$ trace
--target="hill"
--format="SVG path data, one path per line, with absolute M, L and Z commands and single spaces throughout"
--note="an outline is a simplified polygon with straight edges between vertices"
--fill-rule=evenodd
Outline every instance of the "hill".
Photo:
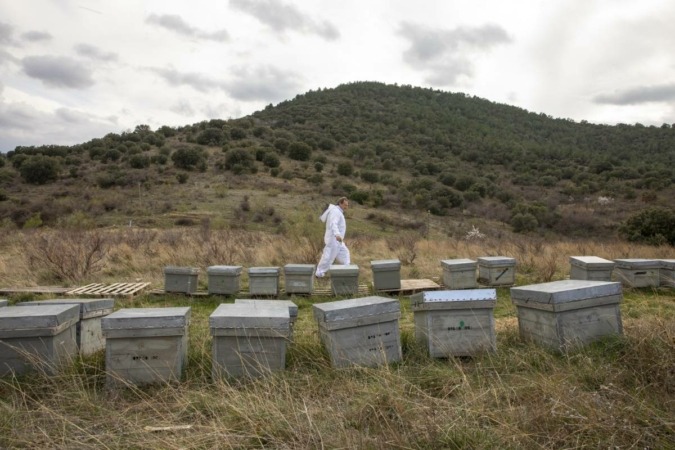
M 624 220 L 650 207 L 670 211 L 675 207 L 675 130 L 671 126 L 645 127 L 640 124 L 608 126 L 558 119 L 458 93 L 369 82 L 359 82 L 304 94 L 240 119 L 206 121 L 181 127 L 164 126 L 154 131 L 144 124 L 122 134 L 112 134 L 73 146 L 18 147 L 0 160 L 0 214 L 5 226 L 74 225 L 126 225 L 129 221 L 146 226 L 191 225 L 207 219 L 225 227 L 252 227 L 279 231 L 298 209 L 321 210 L 326 201 L 344 193 L 364 207 L 359 218 L 383 228 L 422 228 L 433 222 L 442 228 L 458 220 L 468 220 L 498 229 L 570 236 L 613 237 Z

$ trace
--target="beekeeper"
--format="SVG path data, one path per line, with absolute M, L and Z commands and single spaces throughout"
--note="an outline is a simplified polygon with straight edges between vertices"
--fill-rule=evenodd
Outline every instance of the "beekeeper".
M 344 215 L 349 206 L 349 200 L 345 197 L 341 197 L 336 204 L 330 204 L 319 219 L 326 224 L 326 229 L 324 237 L 324 241 L 325 245 L 321 259 L 317 266 L 315 275 L 320 278 L 324 276 L 334 262 L 345 265 L 350 265 L 350 253 L 344 241 L 346 230 L 346 221 Z

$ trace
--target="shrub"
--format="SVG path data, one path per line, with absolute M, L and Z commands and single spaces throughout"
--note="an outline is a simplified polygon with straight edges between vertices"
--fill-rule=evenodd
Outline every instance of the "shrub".
M 308 161 L 310 158 L 312 150 L 310 146 L 305 143 L 301 142 L 295 142 L 289 145 L 288 152 L 288 156 L 292 159 L 300 161 Z
M 230 131 L 230 137 L 234 140 L 239 140 L 243 139 L 247 137 L 247 133 L 246 130 L 240 127 L 233 127 Z
M 200 166 L 205 165 L 206 157 L 204 150 L 198 147 L 181 146 L 170 156 L 176 167 L 187 170 L 192 170 Z
M 185 173 L 178 173 L 176 176 L 176 178 L 179 184 L 184 184 L 188 181 L 189 177 L 189 175 Z
M 620 234 L 630 241 L 635 242 L 642 242 L 653 245 L 659 245 L 664 244 L 675 245 L 675 213 L 672 209 L 652 208 L 641 212 L 627 219 L 620 227 Z
M 150 164 L 150 159 L 147 155 L 137 154 L 131 157 L 128 162 L 130 167 L 138 169 L 148 168 Z
M 346 176 L 351 176 L 353 172 L 353 167 L 351 163 L 349 162 L 342 162 L 338 164 L 337 168 L 337 172 L 339 175 Z
M 196 141 L 198 144 L 205 145 L 221 145 L 224 140 L 224 133 L 222 129 L 214 128 L 207 128 L 198 134 Z
M 27 159 L 20 165 L 19 170 L 22 178 L 28 183 L 39 185 L 45 184 L 54 181 L 58 178 L 59 166 L 56 160 L 46 156 L 39 155 L 37 156 L 32 156 Z
M 375 183 L 379 181 L 379 176 L 376 172 L 368 171 L 362 171 L 360 177 L 361 175 L 361 179 L 369 183 Z
M 255 165 L 255 160 L 252 154 L 248 150 L 240 148 L 235 148 L 227 151 L 224 164 L 225 169 L 230 170 L 238 174 L 246 172 L 254 172 L 253 169 Z
M 274 153 L 266 153 L 263 159 L 263 164 L 267 167 L 273 168 L 281 166 L 280 165 L 280 160 L 278 156 Z
M 538 225 L 538 222 L 535 216 L 530 213 L 517 213 L 513 216 L 511 220 L 511 224 L 515 232 L 521 232 L 532 231 L 536 229 Z

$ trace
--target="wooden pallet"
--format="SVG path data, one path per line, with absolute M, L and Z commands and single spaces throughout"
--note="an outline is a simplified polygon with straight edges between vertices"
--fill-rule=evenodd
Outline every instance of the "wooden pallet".
M 435 282 L 429 279 L 412 279 L 408 280 L 401 280 L 401 289 L 396 289 L 377 291 L 378 292 L 383 292 L 393 294 L 404 295 L 408 295 L 423 291 L 433 290 L 437 290 L 441 288 L 441 286 Z
M 71 288 L 67 288 L 54 286 L 38 286 L 36 287 L 27 287 L 19 288 L 15 287 L 5 288 L 0 288 L 0 295 L 7 295 L 27 293 L 34 294 L 42 294 L 59 295 L 63 295 L 67 293 Z
M 132 297 L 146 288 L 151 283 L 147 282 L 141 282 L 137 283 L 116 283 L 109 285 L 99 283 L 95 283 L 72 289 L 64 293 L 67 295 L 80 295 L 103 296 L 123 296 Z

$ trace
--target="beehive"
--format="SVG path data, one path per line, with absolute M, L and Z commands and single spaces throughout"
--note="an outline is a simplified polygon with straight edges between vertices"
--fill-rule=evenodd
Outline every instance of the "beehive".
M 191 308 L 187 307 L 169 307 L 167 308 L 131 308 L 118 310 L 102 319 L 102 328 L 106 341 L 106 360 L 107 382 L 109 386 L 127 383 L 140 385 L 181 380 L 187 358 L 188 342 L 188 330 Z
M 472 289 L 478 287 L 476 270 L 477 272 L 477 262 L 470 259 L 451 259 L 447 260 L 442 260 L 441 264 L 443 271 L 443 283 L 447 288 L 452 290 L 463 289 Z
M 165 292 L 179 293 L 192 294 L 197 292 L 198 284 L 198 279 L 199 269 L 190 267 L 181 267 L 169 266 L 164 268 L 165 282 Z
M 660 282 L 660 277 L 659 272 L 661 265 L 660 260 L 642 259 L 614 259 L 616 265 L 614 272 L 616 280 L 622 283 L 624 286 L 636 288 L 649 287 L 658 287 Z
M 671 287 L 675 287 L 675 259 L 666 259 L 664 260 L 660 260 L 661 265 L 659 271 L 660 282 L 660 286 Z
M 542 346 L 562 350 L 585 344 L 606 336 L 622 334 L 622 324 L 619 306 L 622 299 L 621 283 L 586 280 L 563 280 L 546 283 L 511 288 L 511 299 L 517 310 L 520 336 L 524 339 L 533 341 Z
M 399 259 L 389 259 L 387 260 L 377 260 L 371 261 L 371 266 L 373 278 L 373 288 L 378 291 L 395 290 L 401 290 L 401 277 L 400 272 L 401 264 Z M 358 279 L 357 281 L 357 289 L 358 287 Z
M 430 356 L 436 358 L 445 358 L 455 356 L 472 356 L 480 352 L 496 350 L 495 324 L 493 313 L 497 298 L 495 289 L 471 289 L 469 290 L 454 290 L 422 292 L 411 296 L 411 304 L 414 316 L 416 341 L 427 347 Z
M 110 298 L 93 298 L 89 299 L 56 299 L 28 302 L 20 304 L 26 306 L 55 304 L 78 305 L 79 307 L 80 319 L 76 326 L 76 340 L 79 350 L 82 355 L 90 355 L 102 350 L 105 348 L 105 339 L 102 332 L 101 323 L 102 318 L 113 312 L 114 306 L 114 299 Z
M 346 295 L 355 295 L 358 293 L 359 273 L 359 269 L 357 265 L 331 265 L 329 271 L 331 282 L 332 293 L 337 296 Z
M 344 367 L 353 365 L 364 366 L 376 366 L 398 361 L 402 358 L 398 321 L 400 317 L 400 306 L 398 300 L 375 296 L 345 300 L 312 305 L 314 316 L 318 323 L 320 337 L 330 356 L 332 367 Z
M 253 267 L 248 269 L 249 283 L 249 293 L 252 295 L 273 296 L 277 296 L 279 292 L 279 267 Z
M 579 280 L 611 281 L 612 272 L 615 266 L 614 262 L 595 256 L 571 256 L 569 260 L 570 264 L 570 279 Z
M 0 307 L 4 307 L 8 306 L 8 300 L 4 299 L 0 299 Z
M 52 375 L 77 356 L 76 325 L 79 320 L 79 307 L 75 305 L 41 305 L 39 306 L 9 306 L 0 309 L 0 376 L 6 376 L 12 374 L 21 375 L 33 369 L 42 370 Z
M 515 271 L 516 261 L 514 258 L 499 256 L 493 257 L 481 257 L 477 258 L 479 271 L 479 282 L 488 286 L 496 286 L 513 285 L 515 282 Z
M 240 277 L 242 270 L 242 266 L 215 265 L 207 268 L 208 284 L 208 294 L 232 295 L 237 294 L 240 289 Z
M 315 266 L 311 264 L 288 264 L 284 266 L 284 280 L 285 292 L 288 294 L 311 294 L 314 286 L 314 276 Z
M 256 303 L 221 304 L 210 316 L 209 323 L 212 337 L 212 376 L 216 378 L 224 375 L 236 377 L 243 376 L 259 376 L 285 368 L 286 345 L 291 335 L 289 309 L 285 306 L 262 305 L 263 301 Z

